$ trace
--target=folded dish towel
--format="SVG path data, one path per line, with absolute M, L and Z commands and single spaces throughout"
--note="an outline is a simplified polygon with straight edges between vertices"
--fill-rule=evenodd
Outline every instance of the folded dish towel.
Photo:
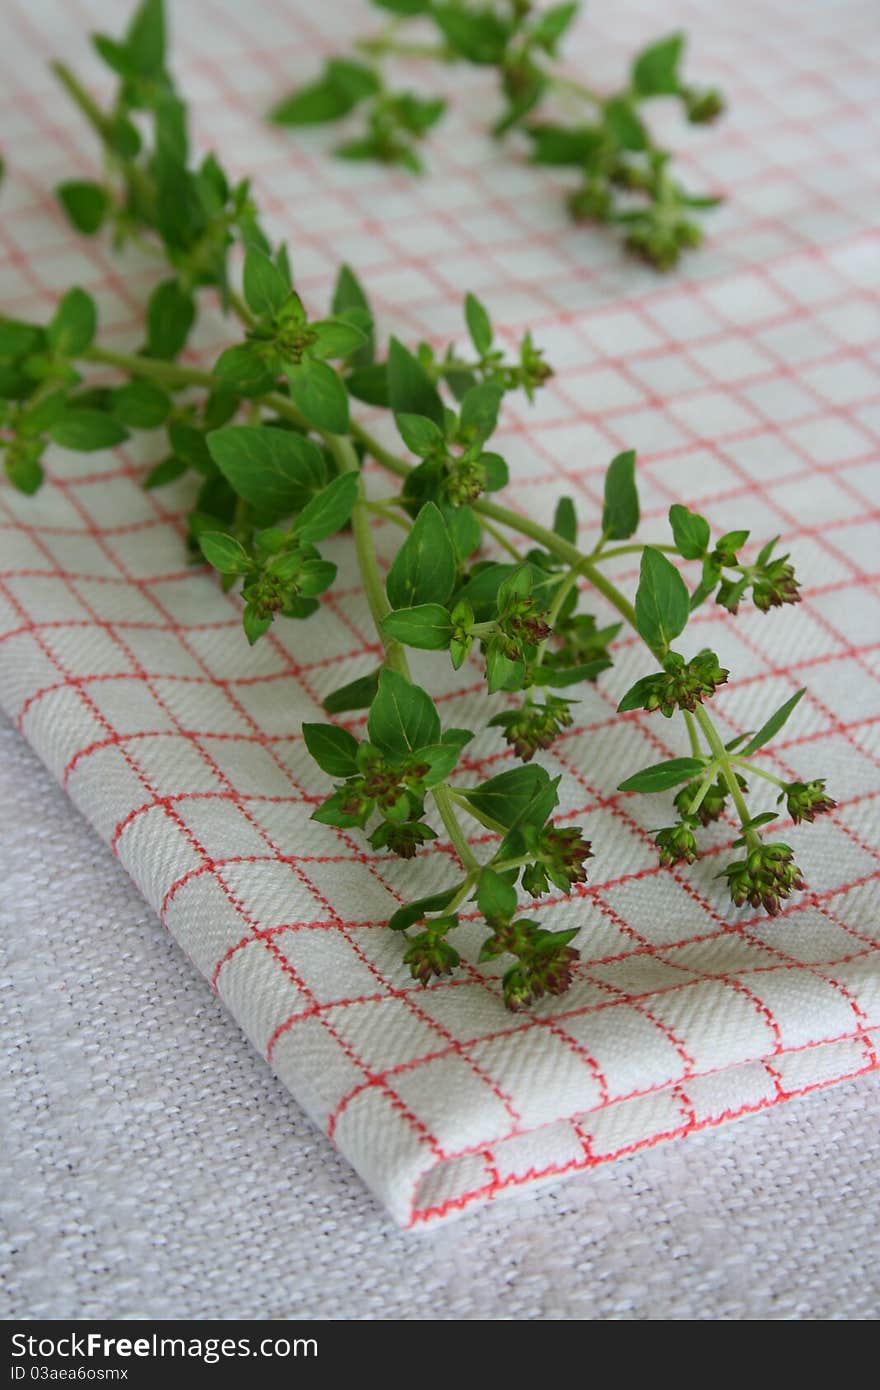
M 701 613 L 695 631 L 732 668 L 731 687 L 713 701 L 726 738 L 753 726 L 803 683 L 810 689 L 767 764 L 782 776 L 826 773 L 839 808 L 813 828 L 787 830 L 810 885 L 776 920 L 728 910 L 713 854 L 683 872 L 658 869 L 651 839 L 658 803 L 614 792 L 619 779 L 645 762 L 682 752 L 674 723 L 613 713 L 618 697 L 646 667 L 638 643 L 623 639 L 618 665 L 581 694 L 577 723 L 543 760 L 563 778 L 562 824 L 576 816 L 593 840 L 590 882 L 578 898 L 541 909 L 551 926 L 581 926 L 578 978 L 569 993 L 516 1016 L 504 1011 L 492 966 L 420 989 L 402 965 L 400 940 L 382 926 L 403 895 L 442 886 L 451 848 L 441 837 L 412 867 L 368 851 L 363 840 L 310 822 L 326 786 L 297 733 L 328 692 L 375 665 L 377 650 L 347 541 L 334 542 L 341 577 L 320 619 L 277 627 L 251 651 L 241 632 L 238 602 L 183 558 L 181 485 L 146 494 L 139 482 L 160 441 L 99 456 L 53 452 L 48 485 L 32 500 L 0 489 L 0 702 L 279 1075 L 401 1223 L 422 1224 L 467 1206 L 766 1106 L 878 1065 L 880 990 L 876 824 L 880 601 L 875 590 L 880 316 L 865 292 L 880 263 L 865 206 L 878 185 L 857 149 L 869 66 L 839 10 L 806 7 L 797 43 L 770 43 L 755 74 L 752 23 L 710 5 L 687 9 L 708 66 L 731 78 L 734 114 L 698 151 L 731 192 L 706 249 L 668 281 L 620 264 L 615 248 L 563 224 L 542 177 L 489 149 L 464 109 L 437 140 L 429 184 L 371 171 L 358 181 L 326 160 L 316 141 L 266 131 L 255 119 L 283 79 L 275 53 L 288 43 L 304 73 L 324 45 L 303 5 L 252 4 L 245 35 L 233 4 L 203 1 L 175 10 L 177 66 L 202 128 L 235 170 L 255 172 L 308 297 L 323 305 L 338 259 L 351 259 L 392 328 L 439 342 L 460 329 L 449 317 L 467 287 L 478 289 L 510 342 L 531 325 L 558 372 L 534 407 L 511 406 L 498 442 L 512 463 L 511 503 L 543 519 L 566 490 L 594 528 L 606 462 L 620 448 L 638 446 L 644 516 L 659 538 L 672 500 L 698 505 L 716 528 L 782 536 L 805 582 L 804 602 L 781 615 Z M 68 11 L 39 31 L 41 9 L 13 0 L 6 62 L 17 130 L 0 234 L 0 293 L 5 312 L 45 319 L 58 290 L 78 281 L 99 299 L 104 327 L 128 347 L 154 271 L 133 254 L 120 264 L 103 245 L 73 241 L 45 192 L 57 179 L 91 171 L 89 136 L 58 120 L 41 63 L 79 37 Z M 487 706 L 478 668 L 422 667 L 454 725 L 484 725 Z M 502 770 L 509 753 L 490 730 L 467 748 L 466 768 Z M 209 363 L 228 330 L 208 309 L 200 353 Z M 848 77 L 823 59 L 831 43 L 849 63 Z M 715 831 L 719 854 L 736 834 L 726 822 Z M 234 50 L 241 83 L 231 88 L 225 58 Z M 343 29 L 353 13 L 343 5 L 326 22 Z M 395 539 L 376 530 L 386 557 Z

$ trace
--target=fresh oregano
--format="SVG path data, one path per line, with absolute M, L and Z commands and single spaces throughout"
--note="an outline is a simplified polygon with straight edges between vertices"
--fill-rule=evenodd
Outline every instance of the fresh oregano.
M 391 918 L 413 977 L 425 983 L 460 964 L 453 940 L 461 909 L 482 915 L 488 931 L 480 958 L 510 957 L 502 993 L 512 1009 L 568 987 L 577 928 L 554 933 L 520 912 L 520 898 L 577 892 L 586 879 L 591 847 L 580 827 L 553 824 L 558 782 L 534 758 L 572 724 L 571 689 L 608 671 L 614 639 L 624 623 L 642 638 L 653 667 L 622 695 L 619 708 L 683 716 L 691 752 L 630 774 L 619 786 L 623 792 L 674 793 L 675 821 L 655 833 L 661 862 L 674 867 L 697 858 L 699 830 L 730 810 L 739 823 L 738 857 L 723 870 L 733 903 L 778 913 L 783 901 L 805 884 L 788 845 L 763 838 L 779 812 L 752 813 L 745 776 L 769 780 L 795 823 L 833 809 L 822 779 L 787 783 L 752 760 L 791 716 L 803 692 L 786 701 L 757 732 L 723 742 L 706 707 L 729 674 L 711 650 L 687 659 L 674 647 L 694 610 L 712 598 L 732 612 L 748 601 L 762 611 L 798 601 L 798 582 L 773 540 L 745 559 L 746 530 L 713 537 L 707 519 L 679 504 L 670 509 L 670 542 L 652 545 L 633 540 L 640 517 L 634 453 L 621 453 L 607 468 L 603 514 L 587 549 L 580 549 L 574 503 L 561 499 L 552 530 L 491 500 L 507 480 L 507 464 L 489 445 L 507 392 L 539 390 L 551 371 L 528 335 L 512 362 L 496 347 L 488 310 L 471 294 L 463 305 L 473 349 L 468 356 L 392 341 L 385 357 L 379 356 L 366 294 L 350 267 L 341 268 L 329 313 L 314 315 L 297 294 L 287 252 L 264 236 L 247 182 L 230 184 L 215 154 L 190 163 L 185 108 L 167 72 L 162 0 L 145 0 L 122 41 L 96 36 L 95 47 L 121 77 L 116 102 L 103 111 L 61 64 L 55 70 L 103 142 L 109 173 L 99 182 L 62 185 L 58 198 L 76 225 L 89 235 L 108 225 L 118 243 L 133 239 L 162 258 L 167 272 L 147 303 L 143 351 L 126 356 L 98 345 L 95 302 L 79 287 L 66 292 L 47 325 L 0 319 L 0 422 L 7 477 L 25 494 L 40 487 L 42 455 L 52 440 L 79 451 L 108 448 L 142 428 L 167 441 L 144 486 L 159 487 L 189 471 L 200 481 L 188 524 L 191 558 L 208 561 L 229 588 L 241 583 L 244 630 L 252 644 L 279 618 L 304 619 L 316 613 L 337 572 L 319 547 L 350 525 L 365 593 L 383 648 L 382 664 L 325 699 L 328 715 L 368 710 L 364 737 L 333 723 L 306 723 L 301 731 L 309 752 L 334 785 L 313 818 L 330 826 L 364 830 L 374 850 L 413 859 L 438 834 L 425 816 L 432 803 L 461 864 L 446 888 L 401 907 Z M 443 727 L 437 705 L 411 677 L 406 648 L 448 652 L 454 667 L 479 653 L 491 692 L 509 692 L 509 707 L 490 719 L 521 762 L 475 786 L 456 769 L 473 730 Z M 243 331 L 207 371 L 180 364 L 203 287 L 216 294 Z M 410 459 L 386 449 L 351 413 L 352 399 L 389 408 Z M 403 542 L 384 580 L 377 562 L 371 525 L 374 514 L 395 520 Z M 640 556 L 641 572 L 634 603 L 607 578 L 605 563 L 622 553 Z M 396 493 L 368 501 L 360 478 L 363 458 L 371 457 L 400 483 Z M 603 628 L 580 605 L 592 589 L 612 605 L 621 621 Z M 466 815 L 494 834 L 485 859 L 476 858 L 461 824 Z M 243 247 L 242 294 L 234 287 L 229 252 Z M 502 562 L 483 554 L 486 536 L 505 551 Z M 151 144 L 140 134 L 145 114 L 153 131 Z
M 497 139 L 519 130 L 527 137 L 534 164 L 573 170 L 577 180 L 567 195 L 567 206 L 574 220 L 620 227 L 627 249 L 662 271 L 674 267 L 683 251 L 701 244 L 702 231 L 692 214 L 718 205 L 718 196 L 689 193 L 671 173 L 671 152 L 658 143 L 646 118 L 645 105 L 658 98 L 677 100 L 690 124 L 713 122 L 724 109 L 719 91 L 688 85 L 682 73 L 685 36 L 676 32 L 649 44 L 634 57 L 624 87 L 603 95 L 564 73 L 558 61 L 560 43 L 579 13 L 580 3 L 570 0 L 540 10 L 528 0 L 371 0 L 389 19 L 381 33 L 355 41 L 354 56 L 328 58 L 319 77 L 279 101 L 269 113 L 270 121 L 291 127 L 341 121 L 354 113 L 362 128 L 335 147 L 336 156 L 350 160 L 372 160 L 420 173 L 424 167 L 418 147 L 444 114 L 445 100 L 389 88 L 382 61 L 393 57 L 475 65 L 493 73 L 503 106 L 491 129 Z

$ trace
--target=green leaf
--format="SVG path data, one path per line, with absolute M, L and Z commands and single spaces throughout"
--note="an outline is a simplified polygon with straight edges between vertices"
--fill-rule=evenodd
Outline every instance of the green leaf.
M 377 693 L 370 708 L 367 727 L 370 741 L 383 751 L 395 756 L 402 756 L 438 742 L 440 734 L 440 719 L 430 695 L 395 671 L 384 667 L 380 673 Z
M 475 737 L 474 733 L 469 730 L 450 728 L 443 731 L 441 735 L 441 743 L 452 743 L 460 750 Z
M 716 545 L 716 549 L 726 552 L 738 552 L 748 539 L 750 532 L 749 530 L 737 530 L 726 533 L 717 540 Z
M 494 826 L 499 825 L 508 830 L 513 826 L 538 795 L 546 789 L 551 780 L 545 769 L 536 764 L 530 764 L 510 769 L 475 788 L 462 793 L 476 812 L 490 820 Z
M 368 675 L 359 677 L 328 695 L 322 702 L 322 706 L 330 715 L 366 708 L 372 704 L 378 690 L 379 670 Z
M 448 43 L 457 53 L 476 64 L 493 66 L 501 63 L 511 31 L 511 25 L 505 22 L 491 10 L 485 9 L 474 11 L 465 10 L 456 4 L 435 4 L 431 11 L 431 16 L 442 32 Z
M 385 363 L 371 363 L 362 367 L 357 367 L 345 377 L 345 382 L 350 395 L 366 403 L 386 408 L 390 405 L 388 385 L 387 367 Z
M 684 45 L 684 34 L 675 33 L 648 46 L 637 55 L 632 68 L 632 86 L 639 96 L 674 95 L 680 91 L 678 69 Z
M 625 150 L 637 152 L 645 149 L 648 144 L 647 132 L 631 102 L 625 97 L 615 97 L 605 103 L 604 109 L 605 127 L 614 140 Z
M 292 530 L 305 542 L 312 543 L 323 540 L 339 531 L 349 519 L 358 496 L 359 475 L 353 472 L 343 474 L 335 478 L 309 502 L 294 522 Z
M 159 462 L 147 475 L 144 479 L 142 485 L 145 490 L 150 490 L 167 485 L 182 476 L 187 470 L 183 461 L 172 455 Z
M 257 347 L 250 343 L 242 343 L 225 350 L 215 364 L 213 370 L 218 379 L 241 395 L 248 396 L 260 396 L 272 391 L 275 385 L 275 378 L 260 357 Z
M 682 632 L 687 623 L 690 610 L 690 598 L 687 588 L 677 570 L 661 552 L 651 547 L 646 547 L 642 554 L 640 577 L 635 603 L 636 622 L 639 633 L 654 651 L 665 654 L 671 641 Z
M 490 350 L 493 339 L 493 332 L 490 319 L 487 311 L 479 299 L 469 291 L 465 298 L 465 317 L 470 336 L 477 353 L 482 357 Z
M 605 481 L 602 529 L 605 536 L 610 539 L 625 539 L 633 535 L 638 526 L 640 514 L 638 494 L 635 479 L 635 452 L 631 450 L 620 454 L 613 459 L 607 470 Z
M 302 728 L 303 737 L 309 752 L 322 770 L 335 777 L 349 777 L 357 774 L 358 770 L 357 758 L 358 741 L 349 731 L 331 725 L 316 723 L 303 723 Z
M 252 605 L 248 604 L 245 608 L 242 618 L 244 632 L 250 645 L 253 646 L 259 638 L 269 630 L 272 621 L 271 617 L 262 616 Z
M 42 484 L 44 476 L 44 471 L 38 459 L 29 457 L 20 457 L 11 459 L 7 456 L 5 463 L 5 469 L 7 476 L 14 487 L 22 493 L 29 496 L 34 494 Z
M 290 288 L 282 272 L 264 250 L 253 244 L 246 249 L 243 274 L 243 291 L 248 306 L 254 314 L 273 317 L 282 307 L 290 296 Z
M 515 915 L 517 907 L 517 894 L 515 888 L 496 872 L 488 866 L 481 871 L 477 891 L 477 902 L 480 911 L 487 920 L 498 918 L 508 920 Z
M 97 325 L 97 311 L 93 298 L 80 288 L 72 288 L 62 298 L 46 330 L 48 344 L 53 351 L 61 356 L 70 357 L 77 356 L 90 346 L 94 338 Z
M 184 291 L 177 280 L 168 280 L 159 284 L 150 296 L 147 308 L 147 355 L 165 360 L 174 360 L 186 343 L 195 318 L 195 306 L 192 296 Z
M 56 194 L 73 226 L 79 231 L 87 235 L 93 235 L 100 229 L 105 219 L 110 203 L 109 195 L 103 187 L 91 181 L 71 180 L 60 184 L 56 189 Z
M 779 708 L 771 717 L 751 738 L 738 756 L 749 756 L 772 739 L 782 728 L 805 693 L 805 688 L 802 688 Z
M 379 81 L 375 73 L 367 66 L 345 60 L 331 59 L 326 63 L 322 77 L 295 91 L 275 106 L 269 113 L 269 120 L 283 125 L 304 125 L 334 121 L 348 114 L 364 99 L 379 90 Z
M 420 363 L 397 338 L 391 337 L 387 367 L 389 400 L 393 412 L 421 415 L 429 418 L 443 430 L 445 422 L 445 412 L 439 393 Z
M 585 681 L 594 681 L 604 671 L 612 666 L 612 661 L 606 657 L 597 659 L 567 668 L 550 667 L 542 666 L 532 673 L 535 684 L 555 688 L 562 688 Z
M 113 414 L 123 425 L 137 429 L 153 429 L 164 423 L 173 407 L 171 397 L 152 381 L 133 381 L 114 391 L 111 398 L 111 409 Z
M 198 542 L 205 558 L 212 567 L 224 575 L 238 575 L 248 573 L 253 566 L 250 558 L 242 545 L 233 537 L 221 532 L 201 531 L 198 536 Z
M 388 922 L 388 927 L 393 930 L 400 931 L 405 930 L 429 913 L 442 911 L 454 898 L 460 886 L 455 884 L 453 887 L 414 901 L 401 907 L 394 912 Z
M 299 365 L 286 368 L 292 399 L 311 425 L 320 430 L 335 434 L 345 434 L 349 427 L 348 394 L 344 383 L 336 371 L 326 362 L 306 358 Z
M 551 56 L 555 56 L 557 44 L 571 24 L 578 12 L 579 6 L 578 0 L 566 0 L 566 2 L 553 6 L 539 15 L 531 31 L 532 41 L 540 45 Z
M 237 495 L 256 508 L 265 519 L 280 518 L 304 507 L 325 481 L 326 470 L 322 454 L 313 442 L 291 431 L 266 427 L 231 425 L 207 434 L 207 445 L 211 456 Z
M 444 518 L 459 562 L 462 566 L 479 546 L 482 534 L 482 528 L 474 511 L 468 505 L 444 511 Z
M 526 133 L 532 143 L 531 162 L 540 165 L 589 167 L 599 153 L 603 143 L 603 135 L 600 127 L 568 127 L 549 124 L 542 124 L 528 127 Z
M 461 403 L 460 432 L 465 439 L 483 442 L 492 434 L 496 426 L 503 393 L 502 387 L 487 381 L 474 386 L 467 391 Z
M 553 526 L 554 533 L 571 545 L 576 544 L 578 527 L 575 506 L 573 500 L 568 497 L 561 497 L 557 503 L 554 515 Z
M 659 763 L 643 770 L 619 784 L 618 790 L 628 792 L 638 792 L 651 793 L 663 791 L 693 778 L 705 770 L 705 761 L 691 757 L 680 757 Z
M 501 690 L 514 691 L 523 689 L 525 681 L 525 665 L 523 661 L 509 658 L 498 646 L 490 645 L 486 653 L 486 668 L 488 692 L 494 694 Z
M 452 592 L 457 574 L 457 562 L 454 548 L 442 516 L 436 505 L 430 502 L 423 506 L 390 569 L 386 581 L 387 594 L 393 609 L 407 608 L 426 603 L 445 604 Z
M 461 750 L 460 745 L 453 741 L 447 741 L 418 749 L 418 761 L 422 764 L 427 764 L 428 770 L 421 779 L 426 787 L 433 787 L 446 780 L 458 761 Z
M 701 515 L 691 511 L 681 504 L 673 504 L 669 512 L 669 519 L 676 547 L 683 558 L 690 560 L 699 559 L 706 553 L 710 539 L 710 527 L 708 521 Z
M 128 59 L 137 72 L 144 76 L 153 76 L 162 71 L 165 58 L 165 21 L 163 0 L 143 0 L 133 18 L 126 36 L 125 50 Z
M 332 318 L 311 323 L 310 327 L 317 337 L 308 350 L 318 358 L 347 358 L 363 346 L 367 340 L 365 333 L 353 323 L 340 319 Z
M 98 410 L 84 409 L 71 409 L 52 425 L 50 433 L 56 443 L 68 449 L 87 452 L 97 451 L 118 445 L 129 437 L 124 427 L 110 415 Z
M 114 72 L 123 77 L 136 77 L 137 73 L 130 59 L 125 45 L 121 44 L 105 35 L 97 33 L 91 35 L 91 41 L 95 50 L 102 59 Z
M 382 618 L 381 627 L 385 635 L 404 644 L 415 648 L 429 650 L 441 650 L 449 647 L 452 631 L 448 610 L 439 604 L 428 603 L 393 611 Z
M 334 315 L 339 315 L 351 310 L 358 310 L 368 317 L 372 326 L 372 313 L 367 296 L 355 273 L 349 266 L 344 264 L 339 270 L 332 301 L 332 311 Z M 359 367 L 367 366 L 373 362 L 375 348 L 373 328 L 364 329 L 365 341 L 349 359 L 352 365 Z
M 444 445 L 444 436 L 435 422 L 427 417 L 403 412 L 395 415 L 395 422 L 402 439 L 411 452 L 423 458 L 435 450 L 442 449 Z
M 172 420 L 168 428 L 169 440 L 175 454 L 189 466 L 206 477 L 212 476 L 215 471 L 204 432 L 185 421 Z
M 35 352 L 38 348 L 42 340 L 41 330 L 29 324 L 9 319 L 0 320 L 0 358 L 14 360 Z

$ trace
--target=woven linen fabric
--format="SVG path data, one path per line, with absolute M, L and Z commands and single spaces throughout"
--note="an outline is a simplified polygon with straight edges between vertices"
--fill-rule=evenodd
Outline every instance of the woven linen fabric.
M 358 4 L 324 7 L 256 0 L 244 21 L 231 1 L 203 0 L 173 9 L 175 70 L 192 103 L 198 144 L 215 146 L 234 173 L 252 173 L 273 234 L 289 238 L 298 283 L 309 304 L 324 305 L 341 258 L 362 275 L 382 327 L 439 344 L 459 335 L 464 289 L 479 292 L 508 344 L 530 326 L 558 372 L 533 409 L 516 400 L 504 412 L 498 446 L 511 462 L 510 505 L 545 519 L 563 490 L 577 498 L 584 537 L 595 534 L 605 465 L 620 448 L 637 446 L 646 535 L 662 538 L 669 503 L 684 498 L 708 515 L 715 531 L 750 525 L 757 540 L 780 533 L 805 582 L 804 603 L 779 615 L 698 613 L 688 642 L 717 648 L 733 682 L 713 703 L 726 738 L 754 726 L 803 683 L 811 692 L 769 753 L 767 767 L 786 778 L 828 773 L 839 808 L 815 827 L 785 829 L 811 885 L 776 921 L 729 910 L 717 875 L 736 829 L 719 825 L 709 855 L 685 873 L 658 869 L 650 831 L 658 822 L 658 801 L 614 792 L 622 773 L 683 750 L 676 724 L 613 714 L 619 694 L 648 667 L 638 640 L 624 635 L 616 668 L 582 694 L 576 724 L 543 761 L 563 778 L 559 823 L 585 822 L 596 852 L 585 891 L 537 910 L 548 926 L 582 926 L 577 982 L 566 995 L 515 1017 L 502 1009 L 497 970 L 476 967 L 477 925 L 461 930 L 464 975 L 419 990 L 402 967 L 400 941 L 382 927 L 397 902 L 447 883 L 454 861 L 443 838 L 413 865 L 399 865 L 308 819 L 327 788 L 296 732 L 329 691 L 375 664 L 377 652 L 347 541 L 333 543 L 341 577 L 319 619 L 277 629 L 250 651 L 240 631 L 239 603 L 182 561 L 184 485 L 145 495 L 139 481 L 163 445 L 148 437 L 108 455 L 52 454 L 49 485 L 33 500 L 2 490 L 1 702 L 291 1091 L 402 1223 L 419 1225 L 482 1200 L 752 1111 L 877 1066 L 880 995 L 876 890 L 878 616 L 876 581 L 878 366 L 877 144 L 867 111 L 876 85 L 877 27 L 868 5 L 801 6 L 797 20 L 763 0 L 724 14 L 702 3 L 669 7 L 694 33 L 693 71 L 726 87 L 733 112 L 716 131 L 675 134 L 693 184 L 722 183 L 730 201 L 709 226 L 709 244 L 668 280 L 623 262 L 610 239 L 565 224 L 556 182 L 483 138 L 481 74 L 425 73 L 457 99 L 432 149 L 429 181 L 331 163 L 325 136 L 265 130 L 260 112 L 369 18 Z M 70 236 L 47 192 L 56 181 L 95 169 L 95 149 L 50 85 L 44 59 L 61 52 L 106 91 L 80 37 L 87 29 L 119 27 L 119 5 L 12 3 L 2 64 L 10 172 L 0 229 L 0 291 L 5 312 L 46 318 L 59 291 L 77 281 L 99 299 L 103 337 L 131 347 L 156 270 L 148 260 Z M 610 82 L 655 23 L 651 5 L 598 6 L 570 50 Z M 418 666 L 450 725 L 483 724 L 489 710 L 477 667 Z M 495 735 L 480 733 L 462 763 L 474 780 L 510 764 Z M 207 305 L 191 357 L 209 363 L 231 331 Z M 397 538 L 378 525 L 376 541 L 386 562 Z
M 880 1088 L 876 1071 L 766 1110 L 745 1123 L 717 1127 L 594 1169 L 585 1179 L 530 1190 L 530 1199 L 479 1206 L 421 1236 L 390 1228 L 385 1212 L 253 1051 L 114 859 L 6 719 L 0 716 L 0 835 L 15 929 L 0 935 L 0 969 L 5 989 L 0 1029 L 5 1184 L 0 1192 L 0 1317 L 441 1319 L 651 1318 L 871 1318 L 880 1306 L 880 1228 L 865 1217 L 880 1204 Z

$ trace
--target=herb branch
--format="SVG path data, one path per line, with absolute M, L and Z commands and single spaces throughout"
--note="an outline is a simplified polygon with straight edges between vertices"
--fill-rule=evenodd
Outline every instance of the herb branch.
M 719 91 L 690 86 L 682 75 L 685 35 L 676 32 L 648 45 L 635 56 L 624 87 L 603 95 L 558 68 L 559 45 L 579 14 L 580 4 L 571 0 L 540 10 L 528 0 L 499 0 L 495 3 L 437 0 L 372 0 L 376 6 L 394 16 L 379 34 L 354 41 L 355 56 L 327 59 L 320 76 L 275 104 L 268 119 L 284 126 L 304 126 L 360 118 L 363 128 L 334 149 L 340 159 L 386 163 L 419 174 L 424 168 L 419 147 L 444 114 L 445 100 L 390 88 L 384 65 L 386 59 L 403 58 L 452 64 L 467 63 L 493 74 L 504 106 L 491 131 L 498 140 L 518 130 L 528 139 L 533 164 L 571 170 L 577 179 L 566 198 L 573 220 L 619 228 L 627 249 L 663 272 L 673 267 L 685 250 L 699 245 L 703 234 L 693 215 L 718 205 L 719 197 L 686 191 L 673 175 L 671 152 L 658 143 L 646 118 L 646 106 L 659 97 L 678 101 L 687 121 L 696 125 L 714 121 L 724 109 Z M 439 42 L 411 41 L 406 35 L 414 23 L 422 34 L 433 31 Z
M 366 293 L 351 268 L 341 267 L 328 315 L 313 317 L 297 292 L 287 251 L 266 238 L 247 181 L 231 184 L 214 153 L 191 164 L 184 105 L 167 72 L 162 0 L 144 0 L 121 42 L 97 35 L 94 46 L 121 78 L 114 106 L 102 111 L 65 67 L 55 69 L 105 147 L 106 178 L 61 186 L 58 197 L 75 226 L 89 236 L 109 227 L 116 242 L 151 246 L 168 272 L 148 298 L 143 350 L 126 355 L 98 345 L 96 305 L 80 287 L 68 290 L 45 326 L 0 317 L 0 436 L 7 478 L 25 494 L 41 486 L 43 453 L 52 442 L 84 452 L 112 447 L 139 429 L 166 443 L 143 485 L 155 489 L 191 473 L 199 486 L 187 520 L 190 558 L 213 566 L 226 590 L 241 584 L 244 633 L 253 644 L 277 621 L 310 619 L 335 581 L 336 567 L 320 550 L 325 541 L 350 526 L 365 594 L 384 654 L 380 666 L 330 695 L 323 706 L 332 717 L 367 710 L 364 738 L 339 723 L 306 723 L 301 732 L 311 756 L 336 785 L 312 817 L 327 826 L 363 830 L 374 850 L 412 860 L 437 836 L 425 809 L 432 802 L 460 868 L 445 888 L 399 907 L 390 919 L 413 977 L 423 983 L 460 965 L 453 939 L 463 907 L 488 928 L 479 960 L 508 957 L 501 988 L 511 1009 L 566 989 L 573 974 L 577 928 L 553 933 L 520 912 L 520 899 L 581 892 L 592 848 L 581 827 L 554 824 L 559 782 L 533 759 L 573 726 L 572 689 L 605 676 L 622 625 L 639 634 L 654 667 L 622 695 L 618 710 L 683 717 L 690 752 L 634 772 L 619 784 L 624 793 L 674 793 L 675 821 L 654 834 L 661 863 L 673 868 L 696 860 L 698 833 L 732 808 L 741 855 L 723 869 L 733 904 L 776 912 L 805 883 L 789 846 L 763 837 L 780 812 L 751 812 L 745 773 L 770 782 L 795 823 L 834 809 L 822 779 L 787 783 L 753 761 L 794 712 L 803 690 L 790 698 L 756 731 L 724 743 L 706 706 L 730 674 L 709 649 L 687 659 L 674 647 L 694 610 L 712 599 L 733 613 L 747 601 L 764 613 L 799 600 L 795 571 L 772 539 L 747 561 L 747 530 L 713 537 L 707 519 L 678 503 L 670 509 L 671 540 L 660 546 L 634 540 L 640 520 L 634 452 L 621 453 L 609 466 L 593 543 L 582 551 L 574 503 L 562 497 L 551 529 L 492 500 L 508 481 L 507 463 L 490 445 L 506 393 L 539 391 L 552 372 L 528 334 L 511 360 L 497 347 L 488 311 L 472 294 L 462 306 L 473 351 L 438 354 L 424 342 L 412 350 L 394 337 L 381 357 Z M 519 763 L 475 786 L 457 767 L 474 730 L 444 727 L 432 695 L 413 680 L 406 649 L 446 652 L 454 669 L 477 657 L 490 693 L 507 701 L 487 722 L 508 744 Z M 181 363 L 203 288 L 216 295 L 241 330 L 208 372 Z M 351 412 L 359 400 L 391 411 L 407 458 L 385 447 Z M 384 579 L 374 549 L 371 513 L 395 518 L 406 534 Z M 621 554 L 640 555 L 640 579 L 633 599 L 611 582 L 603 566 Z M 361 465 L 368 456 L 396 479 L 400 489 L 377 502 L 365 498 Z M 603 627 L 581 604 L 595 590 L 621 619 Z M 477 858 L 464 827 L 464 816 L 491 834 L 486 857 Z M 240 291 L 229 260 L 235 246 L 244 251 Z M 486 535 L 503 549 L 503 562 L 484 554 Z M 147 115 L 153 140 L 145 140 L 132 114 Z

